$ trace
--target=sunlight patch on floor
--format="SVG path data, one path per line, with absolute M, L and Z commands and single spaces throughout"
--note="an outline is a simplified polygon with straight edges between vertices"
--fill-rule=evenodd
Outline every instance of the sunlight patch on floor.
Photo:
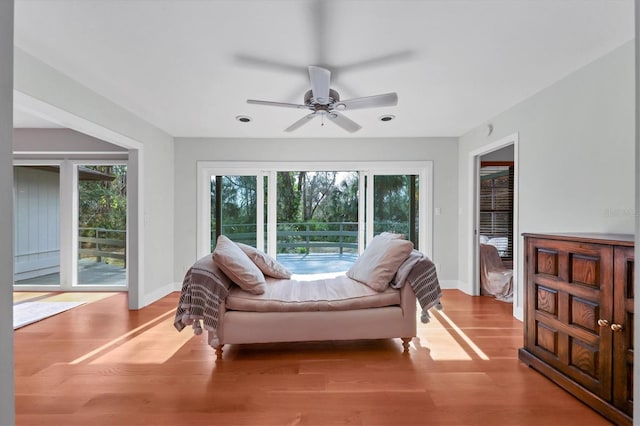
M 53 296 L 46 298 L 46 301 L 83 301 L 89 303 L 101 300 L 114 295 L 119 294 L 115 292 L 65 292 L 63 293 L 59 293 Z
M 13 295 L 13 302 L 14 304 L 20 302 L 26 301 L 34 299 L 39 299 L 45 297 L 50 294 L 54 294 L 53 293 L 47 292 L 15 292 L 14 290 Z
M 97 364 L 117 362 L 135 364 L 163 363 L 182 347 L 194 335 L 187 330 L 182 333 L 175 332 L 175 338 L 167 339 L 167 330 L 175 330 L 173 326 L 175 308 L 153 319 L 82 356 L 69 363 L 73 365 L 92 359 L 89 364 Z
M 188 341 L 194 336 L 191 330 L 187 328 L 184 332 L 178 333 L 173 327 L 173 317 L 164 320 L 129 340 L 103 355 L 91 361 L 90 364 L 118 364 L 122 363 L 135 364 L 162 364 L 171 358 Z M 167 333 L 171 333 L 173 330 L 175 334 L 171 339 L 167 339 Z
M 454 360 L 465 361 L 476 359 L 487 360 L 490 359 L 443 311 L 437 311 L 432 314 L 431 321 L 426 325 L 419 328 L 419 334 L 426 339 L 430 352 L 430 356 L 433 360 L 448 361 Z

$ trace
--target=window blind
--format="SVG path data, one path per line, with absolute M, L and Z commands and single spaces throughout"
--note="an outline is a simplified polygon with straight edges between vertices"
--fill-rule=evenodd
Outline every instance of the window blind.
M 482 162 L 480 169 L 480 207 L 479 216 L 480 226 L 479 230 L 481 242 L 496 246 L 501 257 L 506 260 L 513 260 L 513 221 L 514 167 L 512 162 Z

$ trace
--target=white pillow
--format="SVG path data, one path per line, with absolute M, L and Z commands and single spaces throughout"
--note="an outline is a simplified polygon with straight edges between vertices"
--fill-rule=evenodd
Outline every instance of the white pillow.
M 276 278 L 288 279 L 291 278 L 291 272 L 274 258 L 254 247 L 241 243 L 235 243 L 254 263 L 264 274 Z
M 363 283 L 375 290 L 381 292 L 386 289 L 401 265 L 409 256 L 413 249 L 413 242 L 388 235 L 380 235 L 373 238 L 361 255 L 346 273 L 348 277 Z
M 224 235 L 220 235 L 217 240 L 216 247 L 213 254 L 215 263 L 230 279 L 244 290 L 254 294 L 264 294 L 266 282 L 262 272 L 246 254 L 232 241 Z

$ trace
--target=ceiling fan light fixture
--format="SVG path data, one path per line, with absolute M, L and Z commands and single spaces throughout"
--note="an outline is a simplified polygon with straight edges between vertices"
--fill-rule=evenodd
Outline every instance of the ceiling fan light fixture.
M 254 120 L 250 117 L 245 115 L 239 115 L 235 117 L 236 120 L 242 123 L 248 123 Z
M 386 114 L 388 115 L 383 115 L 379 117 L 379 120 L 383 122 L 386 122 L 391 121 L 395 119 L 395 116 L 390 114 Z

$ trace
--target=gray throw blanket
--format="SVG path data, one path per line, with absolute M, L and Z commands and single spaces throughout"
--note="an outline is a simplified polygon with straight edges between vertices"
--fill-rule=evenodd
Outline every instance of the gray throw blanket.
M 422 309 L 421 318 L 421 323 L 428 323 L 430 319 L 428 310 L 435 306 L 438 310 L 442 309 L 441 301 L 442 293 L 437 276 L 435 266 L 429 258 L 424 257 L 413 266 L 407 278 L 407 280 L 412 287 Z
M 180 332 L 188 325 L 192 325 L 195 334 L 202 334 L 201 320 L 206 330 L 213 332 L 213 337 L 209 343 L 216 348 L 219 344 L 216 333 L 218 324 L 220 303 L 225 300 L 233 283 L 216 265 L 213 259 L 213 255 L 209 254 L 198 260 L 187 272 L 184 278 L 180 297 L 173 326 Z

